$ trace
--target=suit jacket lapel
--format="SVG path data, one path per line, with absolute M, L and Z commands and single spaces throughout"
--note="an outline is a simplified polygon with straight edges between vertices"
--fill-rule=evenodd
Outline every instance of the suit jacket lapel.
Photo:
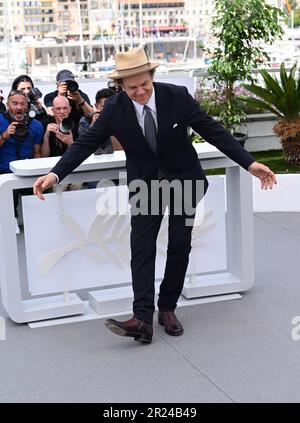
M 156 83 L 154 83 L 155 93 L 156 108 L 157 114 L 158 128 L 157 141 L 158 147 L 158 151 L 160 150 L 163 144 L 163 135 L 166 130 L 167 130 L 168 126 L 168 117 L 170 113 L 170 110 L 168 109 L 169 105 L 167 105 L 161 89 L 160 85 Z

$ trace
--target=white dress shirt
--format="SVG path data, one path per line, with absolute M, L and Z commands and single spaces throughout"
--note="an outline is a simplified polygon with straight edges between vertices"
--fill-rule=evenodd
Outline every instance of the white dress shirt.
M 142 105 L 133 100 L 132 100 L 135 110 L 138 122 L 141 128 L 144 135 L 145 135 L 144 127 L 144 123 L 145 115 L 146 113 L 144 109 L 144 105 Z M 156 105 L 155 100 L 155 90 L 153 86 L 153 90 L 150 98 L 147 104 L 146 104 L 149 108 L 154 119 L 155 125 L 156 125 L 156 129 L 158 128 L 157 117 Z

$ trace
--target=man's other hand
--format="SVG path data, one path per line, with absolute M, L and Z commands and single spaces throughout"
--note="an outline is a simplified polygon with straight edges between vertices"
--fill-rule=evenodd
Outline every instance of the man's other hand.
M 33 186 L 33 191 L 36 196 L 41 200 L 45 200 L 45 198 L 43 194 L 43 191 L 52 187 L 53 185 L 57 183 L 57 179 L 55 174 L 51 173 L 47 174 L 49 175 L 45 175 L 38 178 L 35 182 Z
M 278 184 L 277 183 L 276 175 L 271 171 L 271 169 L 263 164 L 259 163 L 255 161 L 249 166 L 248 170 L 251 174 L 252 175 L 260 179 L 261 183 L 261 189 L 272 189 L 274 184 Z

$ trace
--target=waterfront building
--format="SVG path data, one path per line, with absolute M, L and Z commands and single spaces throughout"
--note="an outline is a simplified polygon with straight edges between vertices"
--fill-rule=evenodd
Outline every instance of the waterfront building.
M 1 0 L 0 5 L 0 71 L 4 75 L 23 70 L 32 72 L 35 66 L 46 65 L 50 68 L 59 64 L 85 62 L 100 62 L 104 64 L 112 59 L 116 50 L 124 50 L 135 45 L 143 45 L 147 48 L 152 60 L 160 59 L 169 63 L 190 60 L 196 60 L 201 57 L 200 43 L 211 44 L 212 40 L 210 30 L 211 19 L 214 11 L 214 0 Z M 282 8 L 287 0 L 267 0 Z
M 125 37 L 131 34 L 146 37 L 150 34 L 158 32 L 162 35 L 172 33 L 186 33 L 189 29 L 198 34 L 204 34 L 207 30 L 214 1 L 209 0 L 73 0 L 3 0 L 0 4 L 0 38 L 5 38 L 6 33 L 9 29 L 7 16 L 11 15 L 11 24 L 16 38 L 27 37 L 33 37 L 37 40 L 52 37 L 59 40 L 63 35 L 66 40 L 79 38 L 81 30 L 84 39 L 105 35 L 121 34 Z

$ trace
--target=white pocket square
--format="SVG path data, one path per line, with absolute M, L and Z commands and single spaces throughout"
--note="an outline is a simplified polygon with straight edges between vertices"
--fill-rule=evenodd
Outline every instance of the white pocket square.
M 178 123 L 174 123 L 173 128 L 173 129 L 177 127 L 178 125 Z

